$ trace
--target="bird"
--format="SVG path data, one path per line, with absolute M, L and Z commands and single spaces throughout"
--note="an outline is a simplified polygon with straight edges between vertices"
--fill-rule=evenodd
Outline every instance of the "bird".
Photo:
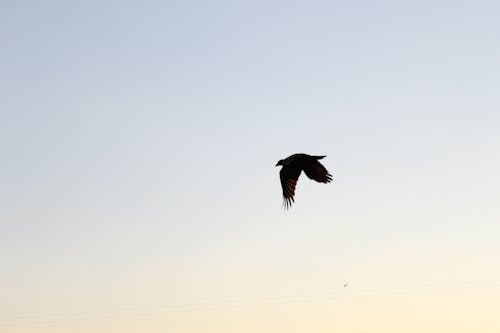
M 311 179 L 321 183 L 328 183 L 332 181 L 333 177 L 328 171 L 318 160 L 323 159 L 327 155 L 318 156 L 314 156 L 302 153 L 298 153 L 290 156 L 277 162 L 276 166 L 282 166 L 280 173 L 280 178 L 283 195 L 283 209 L 289 209 L 294 202 L 295 188 L 299 177 L 302 171 Z

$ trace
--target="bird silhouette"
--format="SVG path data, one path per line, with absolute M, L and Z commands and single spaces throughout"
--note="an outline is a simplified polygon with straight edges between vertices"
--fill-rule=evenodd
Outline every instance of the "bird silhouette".
M 322 159 L 327 156 L 314 156 L 301 153 L 297 154 L 294 154 L 284 159 L 278 161 L 276 166 L 282 165 L 280 172 L 280 178 L 283 194 L 283 207 L 286 209 L 290 208 L 294 201 L 295 189 L 298 179 L 302 171 L 304 171 L 308 178 L 323 183 L 328 183 L 332 181 L 332 176 L 328 171 L 318 160 Z

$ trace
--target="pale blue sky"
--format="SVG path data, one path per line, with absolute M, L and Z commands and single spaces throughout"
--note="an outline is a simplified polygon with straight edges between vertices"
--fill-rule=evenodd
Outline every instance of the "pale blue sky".
M 500 4 L 496 1 L 135 1 L 4 1 L 0 3 L 0 163 L 0 235 L 2 271 L 0 313 L 10 317 L 179 304 L 256 296 L 274 297 L 335 289 L 348 280 L 363 289 L 453 281 L 482 281 L 500 278 L 499 174 L 500 166 Z M 327 186 L 300 179 L 294 209 L 283 213 L 276 161 L 296 152 L 329 155 L 323 162 L 336 178 Z M 173 330 L 166 318 L 156 331 Z M 180 323 L 175 332 L 198 331 Z M 214 330 L 226 332 L 214 322 Z M 236 326 L 226 331 L 243 331 Z

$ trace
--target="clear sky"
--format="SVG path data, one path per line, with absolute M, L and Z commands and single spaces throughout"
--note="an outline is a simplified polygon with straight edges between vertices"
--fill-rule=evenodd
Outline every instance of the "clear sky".
M 500 332 L 500 1 L 0 1 L 0 331 L 12 333 L 57 332 L 219 332 L 385 332 Z M 295 207 L 283 212 L 277 160 L 298 152 L 327 155 L 323 162 L 335 177 L 330 185 L 313 183 L 304 177 L 299 180 Z

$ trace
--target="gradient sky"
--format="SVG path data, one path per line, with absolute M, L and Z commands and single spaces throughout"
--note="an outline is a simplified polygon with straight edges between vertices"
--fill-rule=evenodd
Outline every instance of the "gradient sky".
M 51 332 L 219 332 L 385 332 L 500 332 L 500 3 L 496 1 L 0 1 L 0 247 L 0 331 L 12 333 Z M 327 155 L 323 162 L 336 178 L 329 186 L 300 179 L 294 208 L 284 213 L 276 161 L 296 152 Z

